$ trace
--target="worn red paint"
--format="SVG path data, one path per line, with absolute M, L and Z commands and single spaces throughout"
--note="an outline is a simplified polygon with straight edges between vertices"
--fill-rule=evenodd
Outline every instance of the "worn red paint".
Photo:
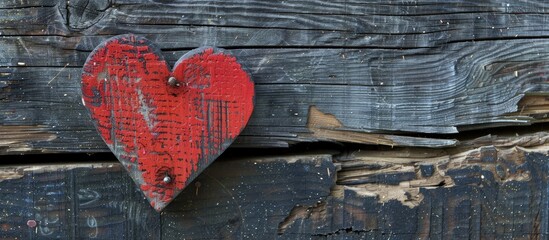
M 249 76 L 242 68 L 235 58 L 218 49 L 210 48 L 202 48 L 188 53 L 177 62 L 172 73 L 156 47 L 146 39 L 130 35 L 124 35 L 110 39 L 94 50 L 86 62 L 82 76 L 83 103 L 89 110 L 99 132 L 107 144 L 131 174 L 155 209 L 161 210 L 206 167 L 227 148 L 245 126 L 253 110 L 254 86 Z M 178 80 L 179 86 L 168 85 L 168 79 L 172 76 Z M 162 181 L 168 175 L 172 181 Z

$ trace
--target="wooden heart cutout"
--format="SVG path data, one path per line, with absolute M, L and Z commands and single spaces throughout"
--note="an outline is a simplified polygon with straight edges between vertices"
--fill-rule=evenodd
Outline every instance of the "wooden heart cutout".
M 88 58 L 84 66 L 82 76 L 82 99 L 102 138 L 123 165 L 154 208 L 159 212 L 169 203 L 201 172 L 210 164 L 228 147 L 244 128 L 252 112 L 254 104 L 254 85 L 249 76 L 236 59 L 218 48 L 207 47 L 196 49 L 182 56 L 171 71 L 158 48 L 147 39 L 133 35 L 121 35 L 107 40 L 97 47 Z

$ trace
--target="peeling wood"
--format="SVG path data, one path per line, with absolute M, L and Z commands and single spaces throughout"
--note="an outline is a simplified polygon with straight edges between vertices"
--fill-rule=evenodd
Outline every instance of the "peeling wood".
M 421 203 L 424 198 L 424 196 L 420 193 L 419 188 L 406 187 L 400 186 L 389 186 L 369 184 L 370 185 L 356 186 L 345 186 L 345 190 L 353 191 L 359 196 L 370 197 L 374 197 L 378 199 L 381 204 L 386 203 L 391 200 L 395 200 L 399 201 L 403 205 L 412 208 L 417 207 Z
M 312 136 L 319 139 L 330 141 L 336 141 L 356 143 L 367 144 L 382 145 L 394 147 L 395 146 L 405 146 L 428 147 L 437 148 L 455 146 L 459 141 L 452 139 L 443 139 L 427 138 L 404 136 L 385 134 L 380 134 L 364 132 L 359 132 L 358 130 L 346 128 L 334 115 L 321 112 L 318 108 L 312 105 L 309 109 L 307 124 L 307 128 L 311 131 Z
M 419 238 L 460 238 L 476 234 L 480 238 L 499 238 L 503 237 L 524 238 L 535 238 L 545 236 L 541 226 L 547 222 L 544 207 L 544 194 L 538 195 L 540 191 L 545 191 L 547 168 L 549 149 L 542 132 L 517 136 L 487 136 L 463 142 L 466 146 L 442 149 L 409 148 L 361 149 L 338 155 L 334 160 L 340 169 L 337 173 L 337 181 L 325 205 L 300 207 L 286 219 L 299 219 L 289 226 L 284 225 L 285 234 L 299 233 L 311 231 L 317 236 L 330 236 L 334 237 L 357 236 L 368 238 L 377 238 L 389 235 L 396 238 L 401 237 L 403 232 Z M 327 212 L 321 215 L 312 213 L 313 208 L 316 213 Z M 439 232 L 435 229 L 446 229 Z
M 27 175 L 47 173 L 57 171 L 68 171 L 79 168 L 88 168 L 92 169 L 94 168 L 105 169 L 118 168 L 117 164 L 111 163 L 105 163 L 95 162 L 93 163 L 66 163 L 61 165 L 41 164 L 28 165 L 4 166 L 0 167 L 0 181 L 18 179 L 22 178 Z
M 518 106 L 518 111 L 510 115 L 528 115 L 533 117 L 538 116 L 542 114 L 549 114 L 549 96 L 545 95 L 527 95 L 519 101 Z M 543 117 L 546 118 L 548 117 Z
M 1 170 L 0 171 L 0 182 L 2 181 L 14 179 L 18 179 L 23 177 L 25 175 L 16 169 L 3 169 Z
M 307 219 L 325 219 L 328 217 L 328 213 L 326 210 L 326 202 L 320 201 L 311 206 L 307 206 L 297 205 L 290 211 L 288 215 L 283 221 L 279 223 L 278 228 L 277 235 L 283 235 L 288 227 L 296 223 L 296 221 L 303 221 Z
M 333 115 L 324 113 L 319 110 L 314 106 L 310 106 L 307 123 L 308 130 L 312 131 L 313 136 L 320 138 L 327 139 L 333 139 L 337 141 L 344 141 L 360 143 L 373 144 L 378 144 L 392 146 L 396 143 L 385 138 L 380 134 L 375 134 L 352 132 L 338 131 L 336 130 L 344 127 L 340 121 Z
M 57 135 L 47 130 L 46 126 L 22 126 L 24 125 L 12 126 L 4 125 L 0 127 L 0 149 L 6 153 L 15 152 L 20 152 L 37 151 L 32 147 L 34 142 L 46 142 L 55 140 L 57 137 Z
M 423 188 L 451 188 L 456 186 L 456 181 L 467 181 L 466 179 L 458 180 L 452 178 L 450 172 L 461 171 L 468 169 L 477 168 L 481 171 L 489 172 L 494 177 L 493 181 L 501 183 L 512 182 L 527 182 L 532 180 L 531 172 L 523 169 L 527 154 L 534 152 L 538 153 L 549 154 L 548 134 L 544 133 L 534 133 L 529 135 L 506 137 L 487 136 L 463 142 L 464 147 L 452 148 L 441 150 L 401 148 L 377 151 L 373 150 L 356 151 L 342 155 L 335 160 L 341 169 L 337 174 L 337 184 L 349 191 L 353 191 L 360 195 L 376 197 L 381 204 L 391 200 L 397 200 L 407 207 L 416 207 L 423 198 L 419 192 Z M 484 179 L 484 175 L 474 177 Z

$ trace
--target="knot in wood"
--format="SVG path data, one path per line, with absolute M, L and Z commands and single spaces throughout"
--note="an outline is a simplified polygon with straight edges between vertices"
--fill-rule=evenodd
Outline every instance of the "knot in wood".
M 71 30 L 75 30 L 77 31 L 81 30 L 86 29 L 95 25 L 105 16 L 109 13 L 108 10 L 112 5 L 110 0 L 96 0 L 92 1 L 86 0 L 73 0 L 67 1 L 66 12 L 68 16 L 66 18 L 67 24 Z

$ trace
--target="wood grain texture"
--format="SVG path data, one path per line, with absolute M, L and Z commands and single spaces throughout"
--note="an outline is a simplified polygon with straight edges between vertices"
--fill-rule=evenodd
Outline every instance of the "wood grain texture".
M 101 239 L 144 239 L 221 238 L 244 234 L 251 238 L 264 234 L 276 236 L 277 226 L 296 204 L 313 204 L 329 194 L 330 188 L 334 181 L 335 169 L 330 156 L 325 154 L 304 154 L 296 156 L 262 157 L 217 161 L 209 168 L 161 214 L 156 212 L 148 203 L 119 163 L 30 166 L 4 167 L 0 168 L 0 227 L 0 239 L 78 239 L 82 238 Z M 30 228 L 25 224 L 29 219 L 37 222 L 37 228 Z M 265 233 L 256 229 L 265 228 Z
M 3 167 L 0 171 L 3 180 L 0 184 L 0 237 L 7 239 L 21 238 L 30 239 L 93 237 L 100 239 L 271 239 L 377 239 L 382 238 L 411 239 L 446 239 L 450 238 L 485 239 L 543 239 L 549 236 L 547 205 L 548 188 L 549 135 L 540 132 L 516 137 L 487 136 L 469 141 L 462 147 L 439 149 L 386 147 L 350 150 L 338 153 L 307 153 L 269 157 L 225 158 L 213 163 L 160 214 L 156 213 L 145 200 L 118 163 Z M 37 221 L 37 228 L 30 228 L 25 224 L 29 220 Z
M 0 171 L 1 180 L 0 185 L 0 227 L 0 238 L 5 239 L 148 239 L 159 239 L 161 232 L 159 223 L 160 217 L 148 204 L 141 193 L 137 191 L 132 181 L 120 165 L 112 163 L 95 163 L 93 164 L 69 164 L 2 167 Z M 28 220 L 36 222 L 36 227 L 32 228 L 27 225 Z
M 56 138 L 39 141 L 23 141 L 29 151 L 62 152 L 107 150 L 84 115 L 77 85 L 82 65 L 92 49 L 102 41 L 114 35 L 130 32 L 144 36 L 159 45 L 170 65 L 190 49 L 205 45 L 215 45 L 228 49 L 250 72 L 257 84 L 256 108 L 248 126 L 236 141 L 236 147 L 285 147 L 294 143 L 317 141 L 344 141 L 370 144 L 368 134 L 384 134 L 392 137 L 375 145 L 442 147 L 460 144 L 450 135 L 466 130 L 499 126 L 520 126 L 545 121 L 546 115 L 523 110 L 524 96 L 542 96 L 547 94 L 547 71 L 549 48 L 545 38 L 549 35 L 546 13 L 549 7 L 544 1 L 523 1 L 504 3 L 497 1 L 474 1 L 442 2 L 330 1 L 314 0 L 273 3 L 261 1 L 236 2 L 232 1 L 176 1 L 168 2 L 130 1 L 69 1 L 5 1 L 0 8 L 0 76 L 1 120 L 3 125 L 40 126 Z M 311 126 L 311 107 L 331 115 L 341 123 L 339 127 Z M 441 135 L 425 137 L 424 133 Z

